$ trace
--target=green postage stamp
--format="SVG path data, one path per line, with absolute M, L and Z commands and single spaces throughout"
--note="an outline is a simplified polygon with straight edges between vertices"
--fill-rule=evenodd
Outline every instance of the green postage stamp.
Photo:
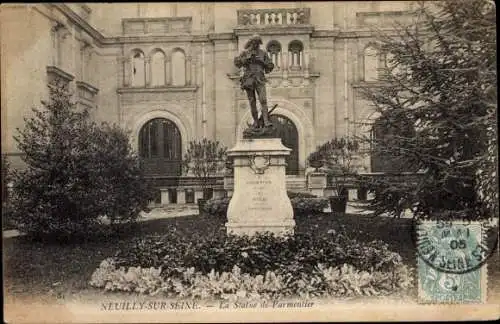
M 487 269 L 486 260 L 489 253 L 489 249 L 486 243 L 486 234 L 480 222 L 457 221 L 424 221 L 417 225 L 417 245 L 418 285 L 418 299 L 420 303 L 482 303 L 486 302 L 487 280 Z

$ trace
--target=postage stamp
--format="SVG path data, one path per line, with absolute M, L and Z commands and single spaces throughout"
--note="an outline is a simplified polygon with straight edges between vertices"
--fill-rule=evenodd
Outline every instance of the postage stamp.
M 309 322 L 489 320 L 500 318 L 500 271 L 497 130 L 496 12 L 493 0 L 405 1 L 365 0 L 358 1 L 108 2 L 0 3 L 0 80 L 3 294 L 5 321 L 11 323 L 181 323 Z M 478 222 L 418 222 L 427 217 L 482 220 Z
M 452 221 L 426 221 L 418 224 L 417 231 L 418 298 L 420 303 L 483 303 L 486 299 L 487 277 L 487 268 L 486 261 L 489 249 L 485 242 L 486 237 L 480 222 Z

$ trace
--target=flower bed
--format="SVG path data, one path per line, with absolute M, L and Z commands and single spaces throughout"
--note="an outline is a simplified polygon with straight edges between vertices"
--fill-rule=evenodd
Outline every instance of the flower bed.
M 181 235 L 171 232 L 163 236 L 154 236 L 137 239 L 133 247 L 125 251 L 119 251 L 115 257 L 104 260 L 92 276 L 90 285 L 110 291 L 127 291 L 152 294 L 162 293 L 169 296 L 202 298 L 209 297 L 225 298 L 228 296 L 264 298 L 273 298 L 291 296 L 330 296 L 345 297 L 369 295 L 385 295 L 410 288 L 412 279 L 410 269 L 402 263 L 399 254 L 389 251 L 386 244 L 380 241 L 361 243 L 332 230 L 324 235 L 299 234 L 282 238 L 276 237 L 269 233 L 260 234 L 253 237 L 216 235 L 188 239 Z

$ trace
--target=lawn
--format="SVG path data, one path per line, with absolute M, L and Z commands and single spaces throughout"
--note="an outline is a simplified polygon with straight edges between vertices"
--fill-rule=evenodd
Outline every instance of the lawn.
M 152 234 L 161 234 L 174 229 L 184 235 L 194 237 L 224 232 L 224 220 L 207 216 L 185 216 L 176 218 L 158 219 L 138 223 L 134 230 L 122 233 L 114 237 L 103 238 L 83 243 L 64 245 L 42 243 L 29 241 L 26 237 L 19 237 L 4 239 L 4 286 L 6 297 L 14 295 L 18 298 L 36 296 L 50 298 L 61 296 L 75 295 L 94 291 L 88 284 L 92 273 L 103 259 L 114 255 L 118 249 L 127 247 L 134 237 Z M 318 232 L 331 230 L 340 231 L 361 241 L 370 241 L 378 238 L 388 243 L 391 250 L 400 253 L 405 263 L 413 267 L 415 266 L 415 248 L 412 236 L 412 221 L 408 219 L 375 218 L 371 216 L 350 215 L 340 216 L 334 216 L 326 214 L 303 217 L 298 217 L 296 231 L 307 231 Z M 498 283 L 499 270 L 490 266 L 488 273 Z M 498 252 L 488 263 L 493 264 L 498 263 Z M 411 295 L 417 296 L 412 291 Z

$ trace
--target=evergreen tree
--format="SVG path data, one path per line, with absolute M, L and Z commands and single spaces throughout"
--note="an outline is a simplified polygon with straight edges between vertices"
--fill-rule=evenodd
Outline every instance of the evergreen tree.
M 378 87 L 367 87 L 362 89 L 362 93 L 381 115 L 380 122 L 393 131 L 383 139 L 368 139 L 378 152 L 405 161 L 406 170 L 419 169 L 425 173 L 416 183 L 394 183 L 387 178 L 370 183 L 378 194 L 374 202 L 377 212 L 390 212 L 397 215 L 406 207 L 412 207 L 418 216 L 428 216 L 446 210 L 462 211 L 465 217 L 472 218 L 496 215 L 498 196 L 496 138 L 496 99 L 496 20 L 494 3 L 484 0 L 462 1 L 421 2 L 415 12 L 416 20 L 409 25 L 398 24 L 393 34 L 377 31 L 378 39 L 386 64 L 380 70 L 381 81 Z M 407 132 L 408 124 L 415 129 L 411 132 Z
M 33 117 L 25 118 L 25 126 L 15 138 L 19 148 L 24 154 L 23 159 L 28 168 L 13 173 L 13 194 L 9 202 L 13 220 L 20 231 L 37 236 L 49 235 L 54 237 L 69 238 L 75 234 L 84 234 L 95 228 L 101 216 L 107 216 L 112 223 L 135 220 L 141 210 L 145 209 L 151 196 L 149 187 L 144 179 L 138 158 L 131 150 L 127 134 L 117 127 L 104 124 L 99 126 L 91 120 L 87 108 L 78 108 L 71 100 L 71 96 L 65 87 L 50 85 L 49 101 L 42 101 L 43 109 L 33 108 Z

